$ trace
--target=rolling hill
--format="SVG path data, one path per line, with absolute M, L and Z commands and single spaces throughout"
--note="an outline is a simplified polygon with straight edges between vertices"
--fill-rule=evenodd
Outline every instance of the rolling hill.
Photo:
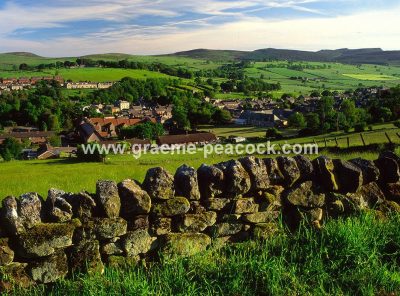
M 387 64 L 400 65 L 400 51 L 385 51 L 379 48 L 352 49 L 322 50 L 314 52 L 308 51 L 268 48 L 267 48 L 250 51 L 226 50 L 197 49 L 170 54 L 154 56 L 138 56 L 121 53 L 111 53 L 87 55 L 82 57 L 97 60 L 123 60 L 121 59 L 136 60 L 168 59 L 175 58 L 179 59 L 185 58 L 218 62 L 239 61 L 243 60 L 258 61 L 278 60 L 295 61 L 322 62 L 335 62 L 353 64 L 378 64 L 383 65 Z M 0 64 L 6 65 L 22 63 L 35 64 L 57 61 L 73 60 L 77 58 L 75 57 L 45 58 L 29 52 L 0 53 Z
M 355 49 L 321 50 L 317 52 L 294 50 L 268 48 L 266 49 L 261 49 L 250 52 L 240 51 L 212 50 L 202 49 L 180 52 L 173 54 L 175 56 L 199 59 L 216 60 L 250 60 L 254 61 L 275 60 L 303 61 L 318 62 L 337 62 L 355 64 L 400 64 L 400 51 L 385 51 L 379 48 Z

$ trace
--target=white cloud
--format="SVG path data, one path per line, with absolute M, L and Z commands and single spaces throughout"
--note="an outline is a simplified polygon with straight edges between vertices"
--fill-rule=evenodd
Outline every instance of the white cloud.
M 157 5 L 142 6 L 144 1 L 114 1 L 108 6 L 102 7 L 99 0 L 94 1 L 84 1 L 85 5 L 97 4 L 96 8 L 89 12 L 85 11 L 77 12 L 77 7 L 71 8 L 56 8 L 66 10 L 49 12 L 49 17 L 44 17 L 37 11 L 32 16 L 27 16 L 26 11 L 21 13 L 22 20 L 14 24 L 12 17 L 7 20 L 2 19 L 2 11 L 0 11 L 0 51 L 31 51 L 48 56 L 67 56 L 109 52 L 122 52 L 136 54 L 156 54 L 173 52 L 198 48 L 250 50 L 269 47 L 301 49 L 306 50 L 333 49 L 345 47 L 353 48 L 370 47 L 381 47 L 385 49 L 400 49 L 400 29 L 397 25 L 400 12 L 400 6 L 390 10 L 373 11 L 351 15 L 331 17 L 321 15 L 306 19 L 263 19 L 241 15 L 224 24 L 209 26 L 209 18 L 218 17 L 217 13 L 224 13 L 230 3 L 235 3 L 238 7 L 251 9 L 257 3 L 263 2 L 265 7 L 280 6 L 301 7 L 305 3 L 315 2 L 313 0 L 291 1 L 267 1 L 255 0 L 231 2 L 223 2 L 211 0 L 205 0 L 209 17 L 182 21 L 177 20 L 171 17 L 171 21 L 162 25 L 154 26 L 143 26 L 123 24 L 115 28 L 104 28 L 85 36 L 57 38 L 53 40 L 41 41 L 27 41 L 14 39 L 2 34 L 6 22 L 13 23 L 14 29 L 23 26 L 30 28 L 36 28 L 44 25 L 59 26 L 63 20 L 80 19 L 107 17 L 111 20 L 117 17 L 121 12 L 121 17 L 125 17 L 126 11 L 120 11 L 124 5 L 138 5 L 143 9 L 138 15 L 152 7 L 158 11 L 177 14 L 176 1 L 164 0 L 156 1 Z M 199 6 L 198 1 L 189 0 L 182 4 L 194 10 L 194 6 Z M 189 24 L 197 23 L 197 27 L 184 28 L 184 23 Z

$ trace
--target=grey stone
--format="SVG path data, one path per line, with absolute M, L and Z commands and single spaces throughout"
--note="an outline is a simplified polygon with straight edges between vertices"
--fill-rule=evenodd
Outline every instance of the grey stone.
M 96 207 L 96 204 L 94 199 L 86 192 L 81 192 L 81 193 L 69 195 L 66 198 L 68 202 L 72 207 L 73 217 L 81 219 L 84 219 L 91 218 Z
M 265 212 L 261 212 L 249 214 L 246 214 L 242 216 L 243 221 L 249 223 L 254 224 L 263 223 L 272 222 L 277 220 L 279 216 L 279 211 L 267 211 Z
M 179 230 L 182 232 L 192 232 L 194 233 L 203 232 L 206 228 L 211 226 L 215 224 L 217 219 L 217 213 L 215 212 L 209 211 L 211 212 L 206 212 L 198 214 L 186 214 L 183 218 L 179 226 Z
M 375 165 L 373 161 L 366 160 L 361 158 L 356 158 L 349 161 L 361 169 L 363 177 L 363 183 L 364 185 L 369 183 L 378 181 L 380 174 L 379 170 Z
M 184 233 L 180 234 L 172 233 L 165 236 L 165 240 L 163 246 L 163 252 L 168 254 L 180 256 L 190 256 L 200 252 L 204 252 L 211 243 L 211 238 L 205 234 L 199 233 Z
M 29 229 L 38 224 L 41 223 L 42 203 L 43 199 L 36 193 L 28 193 L 21 195 L 18 201 L 18 215 L 21 221 L 25 228 Z
M 263 160 L 250 156 L 251 157 L 247 157 L 239 159 L 239 161 L 242 165 L 249 175 L 251 180 L 251 191 L 256 192 L 258 191 L 267 189 L 269 185 L 269 181 L 267 168 Z
M 311 181 L 308 181 L 303 183 L 288 191 L 287 190 L 286 197 L 287 201 L 292 205 L 297 206 L 308 208 L 322 207 L 325 203 L 325 194 L 321 193 L 321 191 L 319 187 Z
M 279 232 L 279 228 L 277 224 L 275 223 L 258 223 L 260 224 L 256 224 L 253 229 L 253 237 L 260 240 L 264 240 L 268 239 L 273 236 L 278 232 Z
M 312 163 L 310 159 L 302 155 L 297 155 L 293 157 L 296 162 L 298 169 L 299 167 L 301 178 L 300 176 L 301 181 L 308 181 L 313 179 L 314 177 L 314 168 Z
M 225 162 L 215 165 L 223 171 L 225 179 L 226 185 L 224 192 L 223 192 L 226 197 L 230 198 L 234 198 L 246 194 L 251 188 L 251 182 L 250 177 L 246 170 L 243 167 L 240 162 L 235 160 Z
M 384 156 L 382 156 L 377 160 L 375 161 L 375 165 L 379 168 L 380 176 L 379 181 L 382 183 L 396 183 L 400 181 L 400 176 L 399 165 L 398 161 L 392 158 Z
M 121 217 L 127 218 L 127 219 L 135 215 L 148 214 L 151 208 L 151 199 L 147 192 L 143 190 L 135 181 L 129 180 L 125 180 L 118 184 L 118 186 L 121 202 Z
M 301 175 L 300 171 L 294 158 L 288 157 L 278 157 L 276 160 L 278 163 L 279 168 L 282 173 L 284 177 L 284 181 L 286 185 L 286 186 L 291 187 L 300 179 Z
M 258 209 L 259 205 L 255 203 L 254 199 L 252 198 L 240 198 L 236 200 L 235 199 L 234 204 L 235 214 L 239 214 L 254 213 L 258 211 Z
M 268 158 L 263 159 L 263 160 L 267 168 L 268 175 L 270 182 L 271 185 L 280 185 L 284 184 L 284 177 L 281 171 L 280 170 L 277 162 L 276 159 Z
M 174 177 L 174 182 L 176 191 L 176 195 L 185 197 L 190 200 L 200 200 L 200 194 L 198 180 L 197 171 L 193 168 L 186 165 L 182 165 L 182 166 L 178 168 Z
M 29 269 L 33 280 L 36 282 L 45 284 L 54 282 L 59 279 L 64 278 L 68 273 L 68 262 L 66 254 L 63 252 L 59 252 L 48 257 L 39 259 L 29 265 Z
M 20 234 L 17 238 L 17 248 L 16 250 L 18 255 L 24 258 L 35 258 L 48 256 L 54 253 L 56 250 L 65 248 L 71 246 L 73 235 L 75 228 L 80 226 L 80 222 L 74 219 L 72 222 L 66 223 L 57 223 L 39 224 L 28 230 Z
M 127 221 L 121 218 L 109 219 L 111 218 L 93 218 L 93 220 L 89 222 L 87 222 L 87 224 L 91 224 L 90 228 L 91 227 L 99 240 L 111 239 L 113 238 L 122 236 L 126 234 L 127 230 Z
M 162 203 L 156 204 L 153 205 L 152 213 L 153 213 L 159 216 L 170 217 L 176 216 L 178 215 L 182 215 L 186 213 L 190 210 L 190 204 L 188 200 L 186 198 L 182 197 L 174 197 Z
M 121 204 L 120 198 L 118 192 L 117 184 L 113 181 L 98 181 L 96 185 L 96 199 L 97 205 L 101 212 L 101 214 L 108 218 L 115 218 L 119 217 Z
M 242 223 L 238 223 L 230 222 L 231 223 L 226 222 L 224 223 L 214 224 L 216 225 L 212 226 L 211 233 L 216 237 L 221 237 L 233 235 L 238 233 L 243 230 L 243 225 Z
M 159 167 L 153 168 L 148 170 L 143 184 L 143 188 L 145 189 L 152 199 L 159 200 L 166 200 L 174 197 L 175 193 L 174 184 L 174 179 L 172 175 L 163 168 Z
M 328 191 L 336 191 L 339 189 L 338 186 L 335 176 L 334 171 L 334 165 L 333 161 L 329 158 L 324 156 L 320 156 L 313 161 L 314 168 L 315 170 L 316 176 L 322 186 Z
M 159 217 L 153 221 L 151 228 L 151 233 L 156 236 L 164 235 L 171 232 L 172 224 L 172 220 L 171 218 Z
M 8 265 L 12 263 L 14 259 L 14 252 L 10 247 L 8 242 L 8 238 L 1 238 L 0 241 L 0 266 L 3 266 Z
M 72 247 L 69 257 L 69 265 L 72 273 L 85 273 L 90 275 L 93 274 L 100 274 L 104 273 L 104 266 L 101 257 L 100 250 L 100 246 L 98 241 L 94 240 L 95 241 L 86 241 L 85 243 Z
M 71 220 L 73 214 L 72 207 L 67 201 L 69 195 L 63 191 L 56 189 L 50 189 L 48 192 L 48 196 L 45 205 L 48 217 L 50 221 L 58 223 L 66 222 Z
M 121 243 L 121 242 L 119 238 L 117 240 L 103 244 L 100 249 L 100 253 L 107 256 L 116 255 L 122 255 L 124 252 Z
M 25 227 L 22 222 L 20 218 L 18 216 L 18 205 L 17 201 L 14 197 L 8 196 L 10 197 L 7 197 L 2 201 L 1 216 L 2 225 L 6 233 L 12 236 L 25 231 Z
M 197 172 L 200 191 L 202 199 L 207 199 L 219 197 L 225 189 L 225 177 L 223 171 L 219 168 L 215 166 L 210 166 L 202 164 Z
M 122 247 L 126 255 L 130 257 L 148 253 L 148 252 L 157 248 L 158 244 L 157 238 L 151 236 L 147 230 L 140 229 L 135 231 L 127 233 L 121 240 Z
M 363 184 L 363 177 L 361 169 L 356 166 L 350 162 L 338 159 L 333 160 L 334 165 L 334 169 L 338 187 L 339 190 L 344 193 L 352 192 L 356 192 Z
M 230 207 L 232 207 L 232 201 L 228 199 L 224 198 L 211 198 L 213 199 L 209 199 L 204 202 L 207 209 L 211 211 L 221 211 L 226 209 Z

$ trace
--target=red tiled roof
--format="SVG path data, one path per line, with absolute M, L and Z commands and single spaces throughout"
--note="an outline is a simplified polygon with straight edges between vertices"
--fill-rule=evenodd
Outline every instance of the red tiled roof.
M 118 126 L 123 125 L 130 126 L 138 124 L 144 121 L 143 119 L 133 118 L 135 119 L 125 118 L 90 118 L 89 120 L 95 125 L 105 126 L 105 125 L 109 124 L 113 124 L 114 126 Z M 155 122 L 157 121 L 153 118 L 149 119 L 153 122 Z

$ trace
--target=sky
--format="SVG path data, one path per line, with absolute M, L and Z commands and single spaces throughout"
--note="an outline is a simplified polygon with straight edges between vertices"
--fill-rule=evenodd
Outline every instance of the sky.
M 171 0 L 40 0 L 0 0 L 0 52 L 26 51 L 49 57 L 64 56 L 77 56 L 96 53 L 161 54 L 200 48 L 219 49 L 252 50 L 264 48 L 281 48 L 317 51 L 323 49 L 379 47 L 388 50 L 400 50 L 400 0 L 394 0 L 185 0 L 181 1 Z

